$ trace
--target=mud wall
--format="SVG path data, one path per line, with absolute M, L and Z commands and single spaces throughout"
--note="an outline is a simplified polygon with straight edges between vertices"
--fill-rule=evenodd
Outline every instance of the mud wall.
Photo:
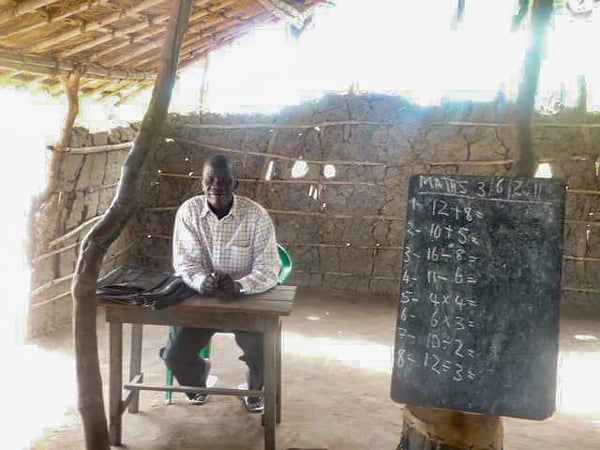
M 446 103 L 437 107 L 417 107 L 397 97 L 379 95 L 349 96 L 329 95 L 317 101 L 287 108 L 275 115 L 171 115 L 159 148 L 145 167 L 143 210 L 133 223 L 135 235 L 140 237 L 135 250 L 138 262 L 170 268 L 171 248 L 170 238 L 176 208 L 186 199 L 200 192 L 199 180 L 203 160 L 211 154 L 225 153 L 234 159 L 240 180 L 238 192 L 262 203 L 270 212 L 276 225 L 279 241 L 289 249 L 295 262 L 292 284 L 395 295 L 399 288 L 401 254 L 408 178 L 415 173 L 507 175 L 514 159 L 512 106 L 501 101 L 486 103 Z M 564 301 L 600 301 L 600 184 L 595 164 L 600 155 L 600 117 L 571 110 L 552 117 L 536 117 L 534 144 L 540 161 L 550 165 L 554 177 L 566 179 L 569 186 L 566 215 L 563 290 Z
M 35 208 L 30 219 L 29 261 L 32 268 L 29 310 L 26 333 L 30 336 L 46 334 L 59 325 L 71 322 L 72 302 L 70 287 L 81 241 L 90 228 L 102 215 L 113 199 L 123 163 L 136 132 L 133 127 L 120 127 L 106 132 L 90 133 L 84 128 L 75 128 L 67 152 L 62 153 L 55 188 L 45 203 Z M 109 248 L 103 263 L 102 274 L 125 261 L 133 241 L 130 227 Z

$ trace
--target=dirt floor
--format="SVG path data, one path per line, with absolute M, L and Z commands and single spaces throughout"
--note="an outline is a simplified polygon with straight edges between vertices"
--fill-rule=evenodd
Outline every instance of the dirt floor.
M 396 298 L 360 295 L 335 291 L 300 289 L 293 313 L 284 323 L 283 386 L 283 420 L 278 429 L 278 448 L 323 449 L 336 450 L 395 449 L 400 437 L 403 406 L 392 401 L 389 396 Z M 561 316 L 561 327 L 558 410 L 552 418 L 539 422 L 505 418 L 505 449 L 584 450 L 600 450 L 600 307 L 573 306 L 564 307 Z M 247 413 L 238 398 L 213 396 L 205 406 L 187 405 L 182 394 L 174 394 L 174 403 L 168 407 L 164 403 L 164 393 L 141 392 L 140 414 L 125 414 L 123 424 L 123 445 L 130 449 L 177 449 L 250 450 L 264 448 L 260 416 Z M 52 335 L 34 342 L 50 356 L 36 380 L 46 394 L 36 408 L 45 403 L 55 406 L 54 417 L 48 417 L 30 447 L 36 449 L 83 449 L 82 431 L 74 404 L 75 393 L 70 328 L 65 327 Z M 219 377 L 218 385 L 235 387 L 243 380 L 244 366 L 237 358 L 239 351 L 231 335 L 219 334 L 213 344 L 212 373 Z M 163 383 L 165 370 L 156 353 L 166 338 L 166 327 L 144 327 L 143 369 L 147 383 Z M 98 329 L 103 378 L 107 382 L 107 328 L 101 311 Z M 128 361 L 127 345 L 124 358 Z M 53 373 L 62 370 L 62 376 Z

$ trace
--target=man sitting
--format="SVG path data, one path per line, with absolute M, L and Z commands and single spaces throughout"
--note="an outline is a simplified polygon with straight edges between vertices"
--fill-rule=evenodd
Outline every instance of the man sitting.
M 178 209 L 175 221 L 173 240 L 173 263 L 176 274 L 181 276 L 185 283 L 203 295 L 212 295 L 219 291 L 236 297 L 263 292 L 276 285 L 280 266 L 274 225 L 265 209 L 253 200 L 233 194 L 238 183 L 235 179 L 232 162 L 224 155 L 215 155 L 204 163 L 201 183 L 204 194 L 189 199 Z M 160 355 L 181 385 L 205 387 L 211 363 L 199 356 L 200 350 L 206 346 L 217 329 L 208 329 L 188 327 L 174 327 L 174 331 Z M 259 390 L 263 385 L 263 347 L 262 334 L 257 332 L 234 331 L 236 341 L 244 353 L 240 358 L 247 364 L 249 371 L 247 379 L 248 389 Z M 259 397 L 244 398 L 247 411 L 258 412 L 263 410 L 263 399 Z M 187 393 L 190 404 L 201 405 L 207 401 L 208 393 Z

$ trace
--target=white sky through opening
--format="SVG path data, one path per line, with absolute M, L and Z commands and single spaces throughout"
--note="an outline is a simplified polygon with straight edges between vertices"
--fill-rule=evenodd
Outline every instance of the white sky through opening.
M 369 0 L 367 9 L 361 0 L 339 0 L 336 6 L 317 8 L 314 25 L 295 40 L 287 34 L 284 24 L 258 28 L 231 45 L 212 53 L 208 73 L 208 110 L 215 112 L 275 112 L 283 106 L 317 98 L 327 92 L 346 92 L 353 85 L 363 92 L 386 92 L 404 95 L 419 104 L 438 104 L 442 97 L 460 99 L 491 100 L 501 88 L 512 98 L 517 94 L 523 60 L 530 34 L 527 29 L 511 32 L 511 22 L 519 2 L 467 2 L 464 20 L 455 30 L 450 27 L 456 6 L 456 0 L 440 0 L 433 5 L 427 2 Z M 600 85 L 600 68 L 585 49 L 594 43 L 600 43 L 600 7 L 588 20 L 575 20 L 563 11 L 558 11 L 550 27 L 540 81 L 539 101 L 562 88 L 566 105 L 574 105 L 577 99 L 577 78 L 582 74 L 587 76 L 589 106 L 594 107 L 594 88 Z M 194 109 L 201 80 L 198 75 L 204 69 L 196 69 L 196 74 L 181 74 L 179 92 L 175 101 L 179 110 Z

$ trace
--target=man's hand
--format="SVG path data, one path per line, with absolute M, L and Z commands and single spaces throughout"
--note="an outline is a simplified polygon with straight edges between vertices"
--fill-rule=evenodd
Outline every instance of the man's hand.
M 209 295 L 207 296 L 213 295 L 218 287 L 218 283 L 217 279 L 214 274 L 213 274 L 206 276 L 200 287 L 200 294 L 205 295 Z
M 217 287 L 225 293 L 235 296 L 239 296 L 240 294 L 241 286 L 239 282 L 234 281 L 232 277 L 228 274 L 217 274 Z

